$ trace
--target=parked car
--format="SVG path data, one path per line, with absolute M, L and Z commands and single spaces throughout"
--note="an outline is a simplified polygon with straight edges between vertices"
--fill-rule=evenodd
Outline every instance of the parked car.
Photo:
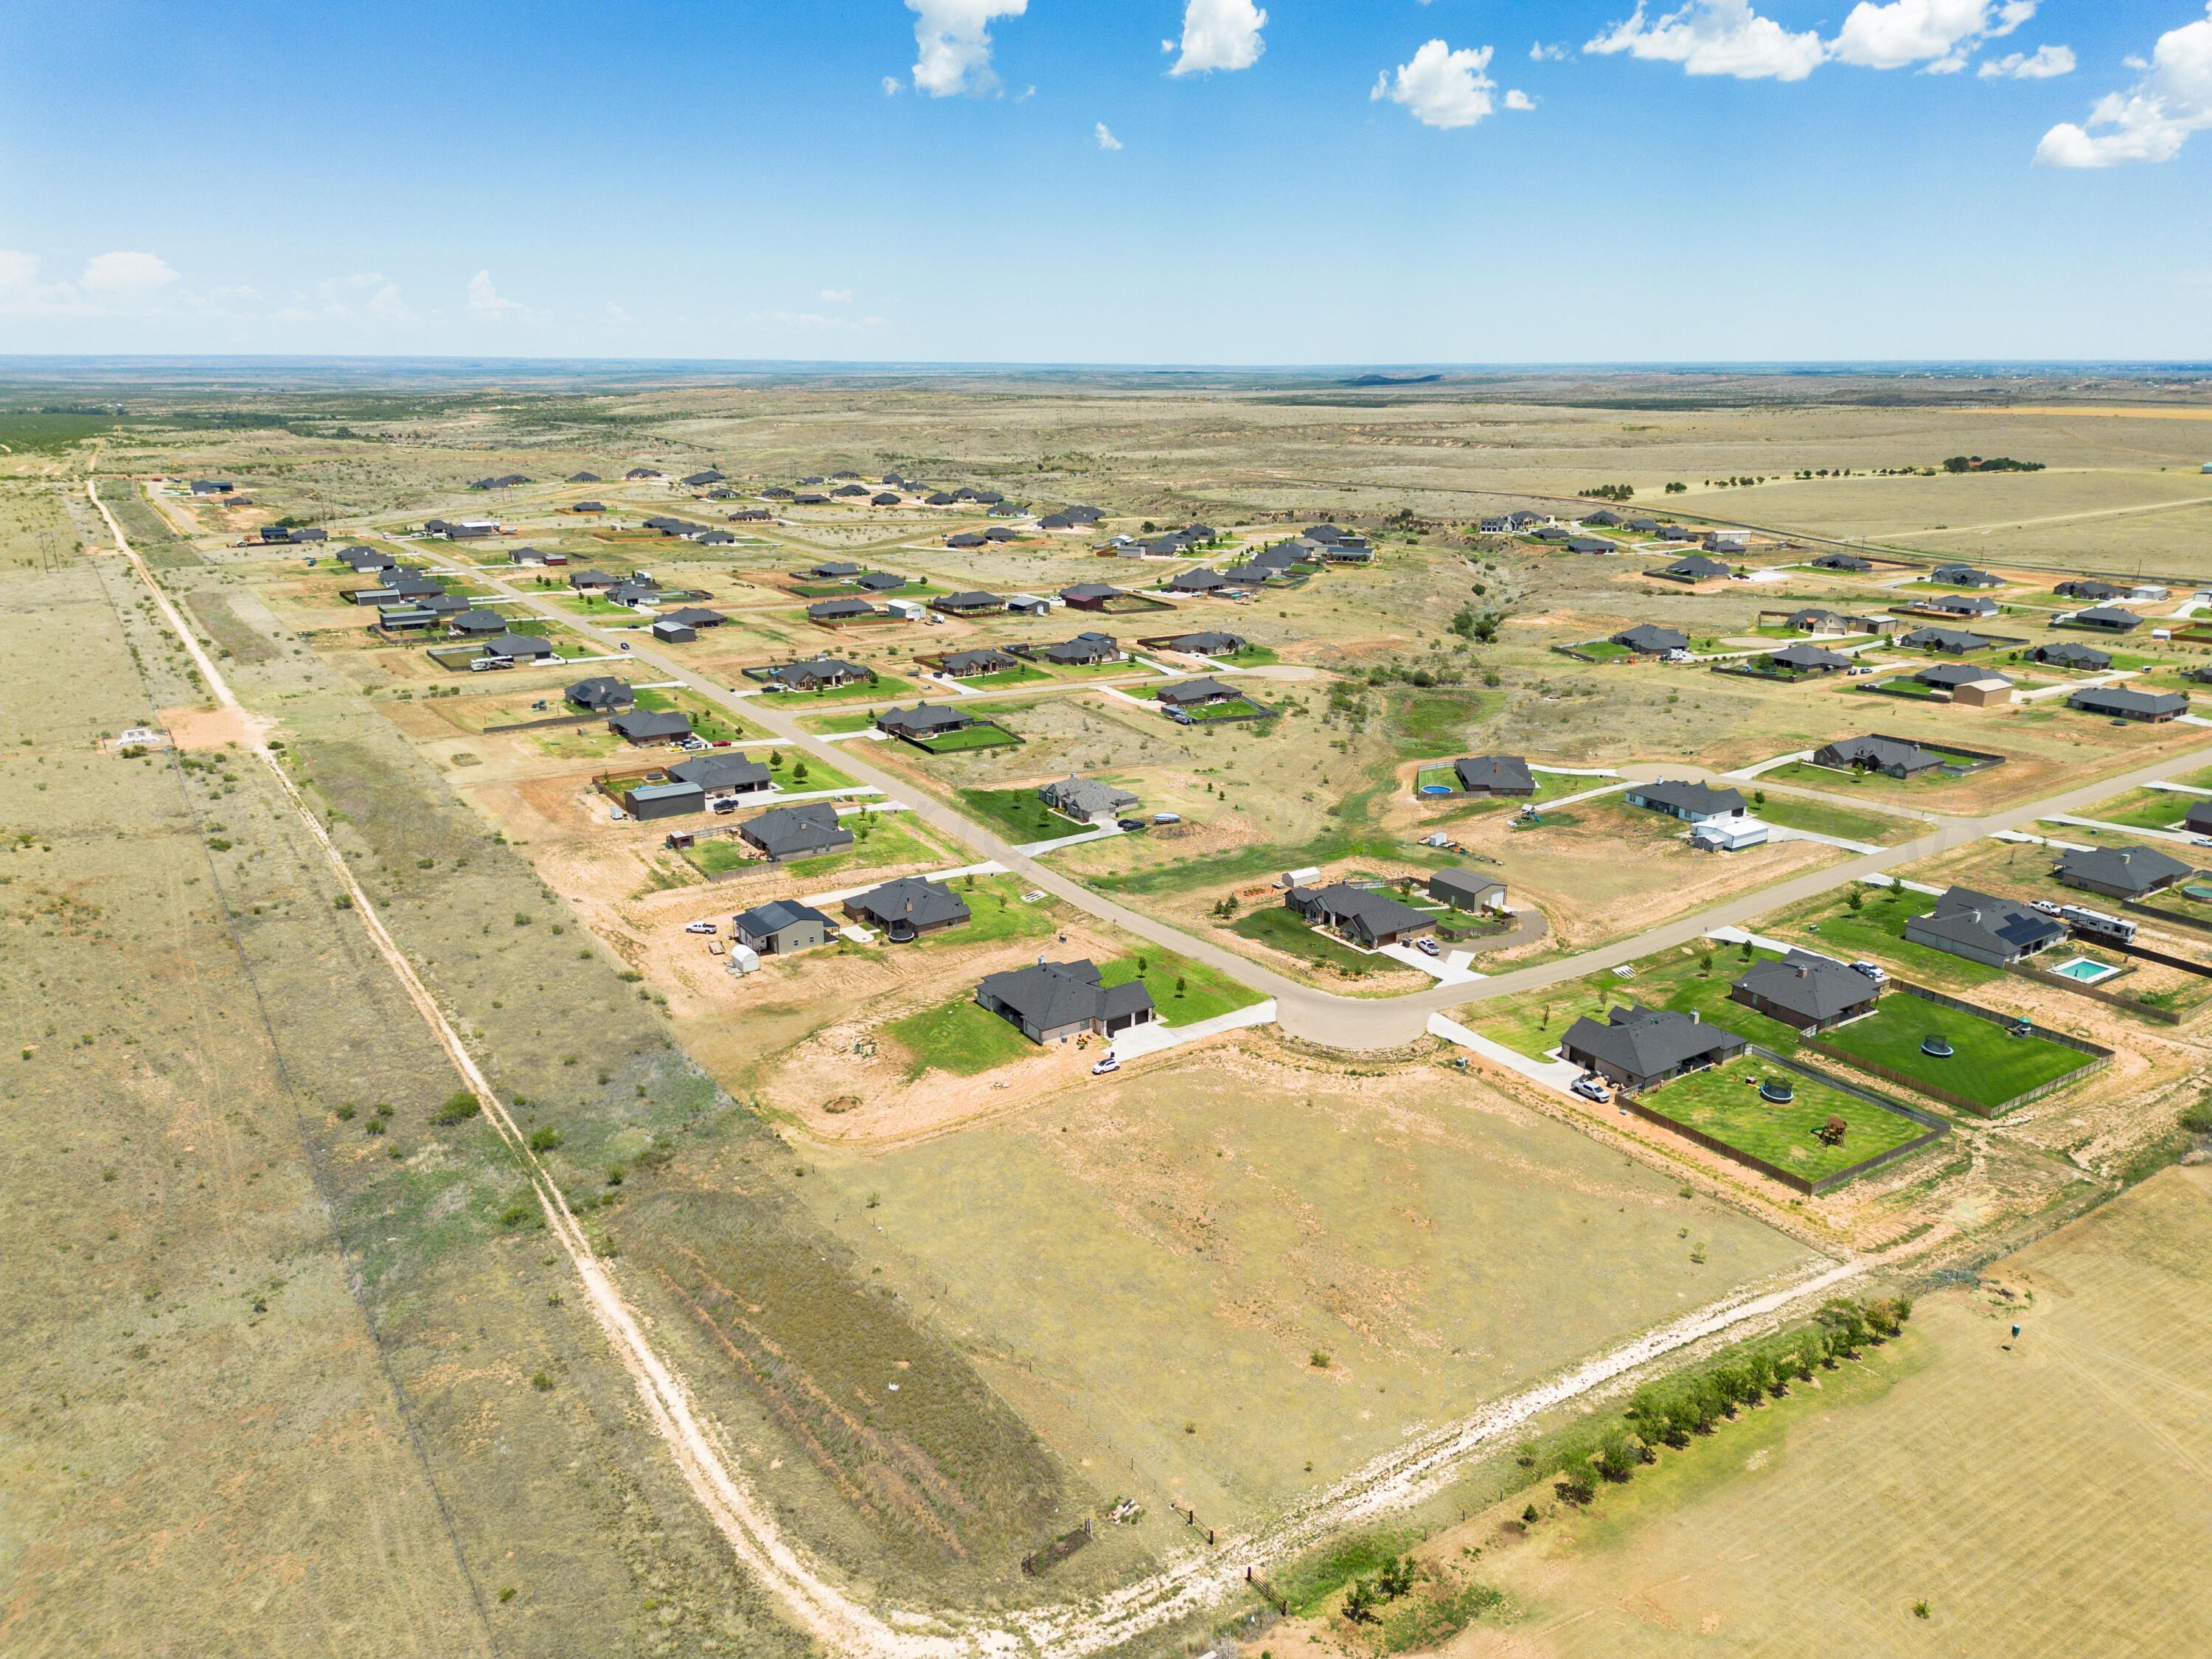
M 1144 820 L 1133 818 L 1121 818 L 1116 821 L 1116 828 L 1125 832 L 1132 832 L 1139 831 L 1148 827 Z
M 2056 903 L 2047 900 L 2036 900 L 2031 902 L 2031 908 L 2052 917 L 2059 917 L 2062 914 L 2061 907 Z
M 1886 981 L 1887 975 L 1886 969 L 1872 961 L 1858 960 L 1849 964 L 1852 969 L 1879 983 Z
M 1091 1068 L 1092 1075 L 1102 1075 L 1117 1072 L 1120 1068 L 1120 1060 L 1110 1052 Z
M 687 925 L 685 930 L 687 933 L 696 934 L 714 934 L 719 932 L 718 923 L 709 921 L 698 921 Z
M 2212 848 L 2212 836 L 2200 836 L 2192 837 L 2191 844 L 2199 847 Z
M 1441 954 L 1439 946 L 1437 941 L 1431 938 L 1423 938 L 1415 941 L 1416 948 L 1430 957 L 1437 957 Z
M 1597 1103 L 1608 1103 L 1611 1099 L 1610 1093 L 1604 1083 L 1594 1076 L 1585 1075 L 1576 1079 L 1570 1086 L 1572 1093 Z

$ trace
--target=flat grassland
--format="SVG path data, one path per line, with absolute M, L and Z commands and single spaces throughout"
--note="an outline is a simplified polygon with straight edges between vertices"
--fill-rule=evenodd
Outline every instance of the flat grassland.
M 2203 1534 L 2203 1492 L 2212 1478 L 2212 1401 L 2200 1383 L 2212 1361 L 2212 1172 L 2171 1169 L 2103 1209 L 1984 1270 L 1984 1284 L 1923 1298 L 1905 1334 L 1849 1376 L 1830 1375 L 1602 1497 L 1586 1516 L 1559 1513 L 1526 1545 L 1484 1552 L 1481 1576 L 1507 1593 L 1516 1616 L 1472 1630 L 1450 1650 L 1467 1659 L 1680 1659 L 1719 1650 L 1831 1659 L 1938 1652 L 1964 1659 L 2073 1659 L 2082 1654 L 2182 1655 L 2212 1650 L 2212 1595 L 2191 1544 Z M 2001 1425 L 2001 1448 L 1961 1425 Z

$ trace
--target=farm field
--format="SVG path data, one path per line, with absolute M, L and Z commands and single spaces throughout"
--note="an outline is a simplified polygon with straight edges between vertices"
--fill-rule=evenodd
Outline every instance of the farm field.
M 1485 1553 L 1483 1577 L 1510 1597 L 1516 1617 L 1470 1632 L 1450 1651 L 1474 1659 L 1682 1659 L 1724 1641 L 1737 1650 L 1827 1659 L 1936 1651 L 1972 1659 L 2067 1659 L 2083 1652 L 2179 1654 L 2212 1644 L 2212 1597 L 2172 1540 L 2195 1533 L 2204 1474 L 2195 1449 L 2212 1431 L 2203 1393 L 2190 1382 L 2212 1358 L 2203 1290 L 2212 1249 L 2212 1182 L 2201 1169 L 2160 1174 L 2094 1215 L 1985 1268 L 1982 1284 L 1922 1297 L 1903 1339 L 1873 1354 L 1857 1376 L 1823 1382 L 1601 1498 L 1586 1516 L 1561 1513 L 1527 1544 Z M 2006 1424 L 2007 1455 L 1992 1458 L 1957 1425 L 1986 1413 Z M 2025 1583 L 2042 1587 L 2031 1609 L 2015 1592 Z

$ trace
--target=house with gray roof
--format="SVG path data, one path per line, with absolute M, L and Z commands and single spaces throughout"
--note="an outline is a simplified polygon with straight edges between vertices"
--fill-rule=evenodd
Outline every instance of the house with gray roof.
M 866 592 L 886 592 L 897 591 L 908 585 L 908 579 L 896 573 L 885 571 L 875 571 L 861 575 L 854 580 L 854 586 Z
M 553 659 L 556 654 L 550 640 L 535 636 L 510 634 L 492 636 L 484 641 L 481 653 L 483 658 L 517 663 L 524 663 Z
M 1808 643 L 1799 643 L 1769 654 L 1767 662 L 1794 672 L 1830 673 L 1848 669 L 1851 665 L 1850 659 L 1840 653 Z
M 823 945 L 837 926 L 831 918 L 805 904 L 787 900 L 772 900 L 732 918 L 737 941 L 763 956 L 788 954 Z
M 969 904 L 949 887 L 921 877 L 901 878 L 842 902 L 846 916 L 883 930 L 895 942 L 904 943 L 921 934 L 942 931 L 967 923 L 972 918 Z
M 2078 690 L 2067 697 L 2068 707 L 2110 718 L 2166 724 L 2189 711 L 2188 699 L 2179 693 L 2147 693 L 2114 687 L 2091 687 Z
M 1802 1031 L 1820 1032 L 1873 1011 L 1883 988 L 1880 981 L 1833 959 L 1793 949 L 1782 958 L 1758 962 L 1730 986 L 1730 999 Z
M 930 601 L 931 608 L 947 614 L 964 616 L 1006 610 L 1006 601 L 1003 596 L 976 590 L 969 590 L 946 595 Z
M 486 638 L 504 633 L 508 626 L 508 620 L 495 611 L 467 608 L 447 618 L 447 632 L 453 636 L 463 638 Z
M 945 659 L 942 672 L 955 678 L 979 677 L 1019 667 L 1018 660 L 1006 652 L 992 647 L 979 647 L 950 653 Z
M 2139 846 L 2102 846 L 2067 849 L 2053 873 L 2059 881 L 2074 886 L 2124 899 L 2136 899 L 2172 885 L 2194 872 L 2191 865 L 2152 848 Z
M 1871 562 L 1860 556 L 1844 553 L 1832 553 L 1817 557 L 1810 562 L 1812 568 L 1841 572 L 1861 573 L 1871 571 L 1873 568 Z
M 975 723 L 975 718 L 957 708 L 919 702 L 913 709 L 892 708 L 878 716 L 875 724 L 877 728 L 908 740 L 920 740 L 963 730 Z
M 1991 681 L 2008 685 L 2014 684 L 2009 678 L 1989 667 L 1965 663 L 1941 663 L 1920 671 L 1912 677 L 1917 683 L 1939 690 L 1954 690 L 1961 685 Z
M 2067 938 L 2064 924 L 2023 904 L 1955 885 L 1942 895 L 1930 912 L 1907 919 L 1905 932 L 1906 940 L 1991 966 L 2006 967 Z
M 813 802 L 766 811 L 737 826 L 739 837 L 773 860 L 807 856 L 848 848 L 854 843 L 854 833 L 842 825 L 836 807 L 829 802 Z
M 1125 654 L 1115 636 L 1087 630 L 1066 641 L 1056 642 L 1040 648 L 1034 653 L 1058 665 L 1087 665 L 1121 661 Z
M 1206 594 L 1218 592 L 1229 586 L 1228 580 L 1220 572 L 1201 566 L 1179 573 L 1164 585 L 1167 591 L 1183 593 Z
M 884 614 L 866 600 L 857 598 L 839 598 L 819 601 L 808 605 L 806 613 L 810 620 L 818 623 L 839 623 Z
M 608 720 L 609 728 L 630 743 L 641 744 L 676 741 L 693 735 L 689 716 L 678 711 L 654 711 L 634 709 L 613 716 Z
M 1718 820 L 1743 817 L 1747 811 L 1744 797 L 1735 788 L 1716 788 L 1696 781 L 1662 780 L 1650 783 L 1634 783 L 1623 794 L 1627 805 L 1669 815 L 1694 825 Z
M 1917 629 L 1903 635 L 1897 642 L 1902 646 L 1940 654 L 1963 655 L 1986 649 L 1995 642 L 1990 640 L 1966 631 L 1935 627 Z
M 1662 568 L 1655 574 L 1682 581 L 1693 582 L 1728 578 L 1733 575 L 1732 568 L 1723 562 L 1700 554 L 1686 556 Z
M 2002 578 L 1963 563 L 1952 563 L 1936 567 L 1927 574 L 1926 580 L 1932 582 L 1976 587 L 1992 587 L 2004 585 Z
M 567 687 L 564 693 L 565 701 L 575 708 L 591 712 L 611 714 L 629 709 L 635 704 L 634 689 L 628 682 L 614 677 L 599 676 L 583 679 Z
M 2072 579 L 2057 584 L 2053 590 L 2057 595 L 2084 600 L 2094 604 L 2129 597 L 2133 590 L 2094 579 Z
M 799 692 L 808 692 L 834 688 L 866 678 L 869 671 L 857 664 L 824 656 L 779 665 L 760 676 L 771 689 Z
M 1500 880 L 1455 866 L 1439 871 L 1431 875 L 1427 888 L 1431 897 L 1459 910 L 1504 912 L 1508 908 L 1506 885 Z
M 1978 618 L 1995 616 L 2000 611 L 1996 602 L 1979 595 L 1966 594 L 1933 594 L 1914 599 L 1911 609 L 1955 617 Z
M 1043 961 L 1017 970 L 987 975 L 977 987 L 977 1004 L 1004 1018 L 1039 1045 L 1086 1033 L 1111 1037 L 1138 1024 L 1153 1023 L 1157 1017 L 1151 994 L 1140 979 L 1110 988 L 1103 985 L 1099 969 L 1087 959 L 1057 963 Z
M 860 575 L 862 568 L 856 563 L 842 561 L 824 561 L 799 574 L 803 578 L 814 580 L 845 580 Z
M 1347 939 L 1369 950 L 1399 943 L 1434 931 L 1437 916 L 1407 904 L 1379 890 L 1340 882 L 1320 888 L 1291 887 L 1285 895 L 1285 905 L 1312 924 L 1340 933 Z
M 1722 1063 L 1742 1053 L 1749 1045 L 1742 1037 L 1690 1015 L 1632 1006 L 1612 1008 L 1605 1022 L 1584 1016 L 1568 1029 L 1560 1047 L 1561 1058 L 1634 1093 L 1640 1093 L 1675 1077 Z
M 1049 808 L 1080 823 L 1110 819 L 1139 805 L 1139 796 L 1095 779 L 1073 775 L 1043 786 L 1037 791 L 1041 799 Z
M 2024 653 L 2027 660 L 2078 671 L 2101 672 L 2111 669 L 2112 659 L 2109 653 L 2079 642 L 2065 641 L 2035 645 Z
M 1094 611 L 1102 610 L 1110 602 L 1125 596 L 1124 590 L 1106 584 L 1088 583 L 1072 586 L 1060 590 L 1059 597 L 1072 607 Z
M 1945 764 L 1942 756 L 1903 740 L 1871 734 L 1832 741 L 1814 751 L 1813 763 L 1841 770 L 1869 771 L 1899 780 L 1922 775 Z
M 1246 649 L 1250 642 L 1243 636 L 1223 631 L 1202 631 L 1170 637 L 1159 642 L 1159 647 L 1183 653 L 1213 657 L 1233 656 Z
M 1611 636 L 1611 642 L 1626 647 L 1639 654 L 1662 655 L 1671 652 L 1686 650 L 1689 644 L 1688 635 L 1680 630 L 1649 624 L 1636 624 Z
M 602 571 L 588 569 L 571 571 L 568 578 L 568 586 L 577 592 L 604 592 L 617 586 L 624 580 Z
M 2128 633 L 2144 625 L 2146 618 L 2124 608 L 2117 606 L 2097 606 L 2075 611 L 2069 619 L 2074 625 L 2094 628 L 2110 633 Z
M 1470 794 L 1521 797 L 1533 796 L 1538 785 L 1526 760 L 1517 757 L 1493 756 L 1462 758 L 1454 762 L 1455 775 L 1461 790 Z
M 738 798 L 767 793 L 773 786 L 769 766 L 736 750 L 723 750 L 693 757 L 667 769 L 670 777 L 700 788 L 708 802 L 724 798 Z
M 1156 695 L 1157 700 L 1166 709 L 1175 711 L 1237 700 L 1243 695 L 1235 688 L 1211 677 L 1200 677 L 1163 686 Z

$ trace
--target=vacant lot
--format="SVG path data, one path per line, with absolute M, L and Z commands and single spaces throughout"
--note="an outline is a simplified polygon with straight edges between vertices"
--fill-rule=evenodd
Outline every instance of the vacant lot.
M 2180 1655 L 2212 1648 L 2212 1596 L 2185 1541 L 2201 1538 L 2212 1409 L 2197 1380 L 2212 1359 L 2206 1264 L 2212 1261 L 2212 1179 L 2202 1170 L 2167 1171 L 2106 1209 L 1988 1268 L 1984 1285 L 1923 1299 L 1903 1340 L 1871 1355 L 1863 1376 L 1767 1409 L 1601 1499 L 1586 1518 L 1562 1513 L 1528 1545 L 1485 1553 L 1484 1575 L 1511 1596 L 1519 1615 L 1501 1629 L 1477 1628 L 1451 1650 L 1474 1659 L 1686 1659 L 1719 1650 L 1823 1659 L 1938 1653 L 1969 1659 L 2074 1659 L 2081 1654 Z M 1960 1426 L 1980 1420 L 2003 1424 L 2003 1456 Z

